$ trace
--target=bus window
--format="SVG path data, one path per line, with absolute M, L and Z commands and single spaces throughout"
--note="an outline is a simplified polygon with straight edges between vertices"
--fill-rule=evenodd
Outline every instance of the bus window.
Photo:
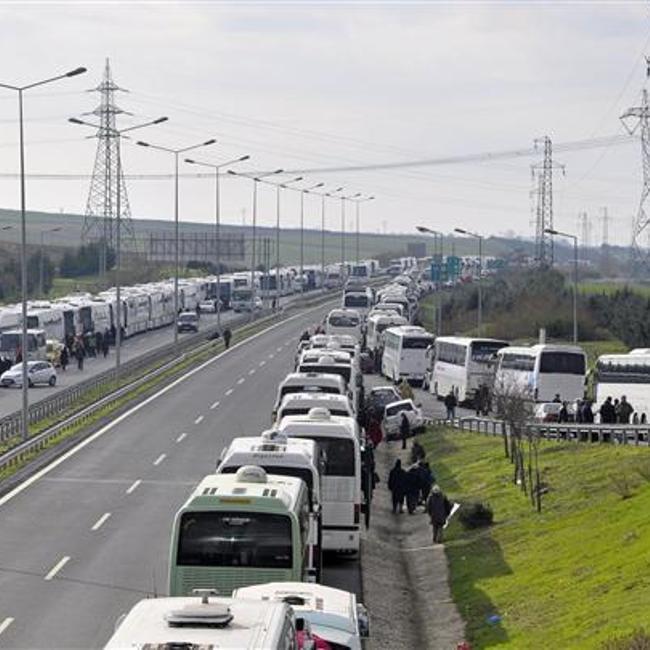
M 352 441 L 348 439 L 338 438 L 316 438 L 317 441 L 324 454 L 325 459 L 324 476 L 341 476 L 352 477 L 355 473 L 355 454 L 354 445 Z
M 429 347 L 432 343 L 434 339 L 428 338 L 412 338 L 404 337 L 402 343 L 402 349 L 425 349 Z
M 540 361 L 540 373 L 552 373 L 581 375 L 585 375 L 585 359 L 583 355 L 563 352 L 543 352 Z

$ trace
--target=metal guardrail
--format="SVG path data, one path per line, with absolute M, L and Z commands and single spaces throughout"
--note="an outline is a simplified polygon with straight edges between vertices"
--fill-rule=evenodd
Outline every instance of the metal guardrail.
M 599 443 L 628 444 L 650 446 L 650 425 L 620 424 L 547 423 L 549 424 L 526 424 L 526 431 L 548 440 Z M 509 432 L 506 423 L 496 419 L 471 417 L 465 417 L 452 420 L 435 420 L 436 424 L 445 425 L 467 431 L 473 431 L 490 435 L 502 435 Z

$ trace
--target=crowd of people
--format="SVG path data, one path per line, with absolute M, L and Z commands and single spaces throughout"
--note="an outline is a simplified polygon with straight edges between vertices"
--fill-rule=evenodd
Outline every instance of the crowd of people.
M 594 410 L 594 402 L 588 399 L 577 400 L 573 409 L 567 401 L 562 401 L 562 406 L 558 415 L 558 421 L 562 423 L 573 421 L 588 424 L 595 422 L 598 415 L 600 424 L 646 424 L 646 414 L 638 415 L 626 396 L 622 395 L 620 399 L 608 396 L 595 413 Z M 554 402 L 560 402 L 560 396 L 556 394 Z

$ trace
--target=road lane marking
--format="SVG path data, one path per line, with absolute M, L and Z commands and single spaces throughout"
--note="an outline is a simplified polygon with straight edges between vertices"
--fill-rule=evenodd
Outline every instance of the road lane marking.
M 269 359 L 273 359 L 275 355 L 272 353 L 271 352 L 268 356 Z
M 14 618 L 10 617 L 6 617 L 0 624 L 0 634 L 1 634 L 14 622 Z
M 48 573 L 43 580 L 51 581 L 62 568 L 69 562 L 70 558 L 69 556 L 64 556 Z
M 153 462 L 153 465 L 156 466 L 160 465 L 166 457 L 166 455 L 167 454 L 163 453 Z
M 259 331 L 209 359 L 195 368 L 188 371 L 180 377 L 132 407 L 92 434 L 8 492 L 0 498 L 0 507 L 5 505 L 45 476 L 113 429 L 118 425 L 156 400 L 225 356 L 232 354 L 234 350 L 249 344 L 261 337 L 296 320 L 300 319 L 313 312 L 322 310 L 325 305 L 319 305 L 313 308 L 301 312 Z
M 179 443 L 187 437 L 187 433 L 183 432 L 177 437 L 176 442 L 177 443 Z
M 256 371 L 256 369 L 252 368 L 254 369 L 249 370 L 249 375 L 254 375 Z
M 96 531 L 100 529 L 105 522 L 110 518 L 111 514 L 110 512 L 107 512 L 98 519 L 92 527 L 91 529 L 92 531 Z
M 245 378 L 242 377 L 237 380 L 237 384 L 240 385 L 244 383 L 245 382 Z
M 211 410 L 213 410 L 217 408 L 220 404 L 220 402 L 219 401 L 215 401 L 210 407 Z
M 232 394 L 234 389 L 230 388 L 231 389 L 228 389 L 225 393 L 226 396 L 228 396 Z
M 126 494 L 130 494 L 142 483 L 142 479 L 138 479 L 126 490 Z
M 277 347 L 276 351 L 279 353 L 283 352 L 282 351 L 282 347 L 280 346 L 281 347 Z
M 261 362 L 260 360 L 259 366 L 262 367 L 267 363 L 265 362 L 267 361 L 263 360 Z
M 197 425 L 201 423 L 203 421 L 204 417 L 202 414 L 195 419 L 194 423 Z

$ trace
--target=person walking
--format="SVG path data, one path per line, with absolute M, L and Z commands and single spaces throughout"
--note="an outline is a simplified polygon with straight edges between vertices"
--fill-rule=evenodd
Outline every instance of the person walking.
M 630 418 L 634 410 L 633 406 L 628 402 L 626 397 L 627 396 L 623 395 L 618 406 L 617 413 L 617 421 L 623 424 L 627 424 L 630 422 Z
M 399 391 L 402 399 L 405 400 L 409 399 L 413 399 L 414 396 L 413 389 L 405 378 L 399 383 Z
M 76 344 L 75 353 L 75 357 L 77 361 L 78 366 L 78 370 L 82 371 L 83 369 L 85 353 L 84 347 L 80 338 Z
M 612 397 L 608 396 L 601 406 L 599 410 L 600 418 L 600 422 L 606 424 L 610 424 L 616 422 L 616 414 L 614 406 L 612 402 Z
M 410 465 L 405 477 L 405 495 L 408 514 L 414 514 L 417 507 L 420 494 L 421 485 L 420 468 L 419 464 Z
M 568 421 L 568 404 L 565 400 L 564 402 L 563 400 L 561 408 L 558 414 L 558 422 L 561 423 L 567 423 Z
M 444 526 L 452 509 L 451 504 L 438 485 L 434 484 L 426 504 L 426 511 L 429 515 L 432 527 L 434 544 L 442 543 L 443 533 Z
M 410 435 L 410 423 L 405 413 L 402 413 L 401 417 L 400 426 L 400 435 L 402 442 L 402 448 L 404 451 L 407 447 L 406 441 Z
M 594 415 L 591 406 L 591 400 L 584 400 L 582 408 L 582 422 L 585 423 L 590 424 L 594 422 Z
M 388 488 L 391 492 L 392 504 L 392 510 L 393 514 L 403 513 L 403 509 L 405 481 L 406 473 L 402 467 L 400 459 L 396 459 L 395 463 L 389 474 L 388 481 Z
M 415 439 L 411 448 L 411 453 L 410 455 L 411 463 L 415 463 L 422 460 L 426 457 L 426 453 L 422 445 Z
M 457 400 L 452 388 L 449 392 L 445 397 L 444 402 L 447 412 L 447 420 L 453 420 L 455 417 L 455 409 L 457 405 Z
M 65 372 L 69 361 L 68 349 L 66 345 L 64 345 L 61 351 L 59 361 L 60 361 L 60 365 L 63 371 Z
M 108 330 L 106 330 L 103 337 L 102 342 L 102 349 L 103 357 L 106 358 L 109 352 L 110 342 L 109 344 Z
M 420 482 L 420 492 L 419 503 L 426 507 L 431 490 L 435 482 L 435 478 L 429 464 L 426 460 L 422 459 L 419 463 L 420 470 L 419 474 Z
M 223 337 L 226 350 L 227 349 L 229 349 L 232 335 L 230 328 L 226 328 L 223 333 Z
M 101 332 L 97 331 L 95 334 L 95 348 L 98 354 L 100 353 L 103 347 L 103 336 Z
M 375 448 L 379 445 L 383 438 L 383 433 L 382 433 L 380 420 L 373 414 L 371 414 L 367 429 L 367 435 L 370 440 Z

